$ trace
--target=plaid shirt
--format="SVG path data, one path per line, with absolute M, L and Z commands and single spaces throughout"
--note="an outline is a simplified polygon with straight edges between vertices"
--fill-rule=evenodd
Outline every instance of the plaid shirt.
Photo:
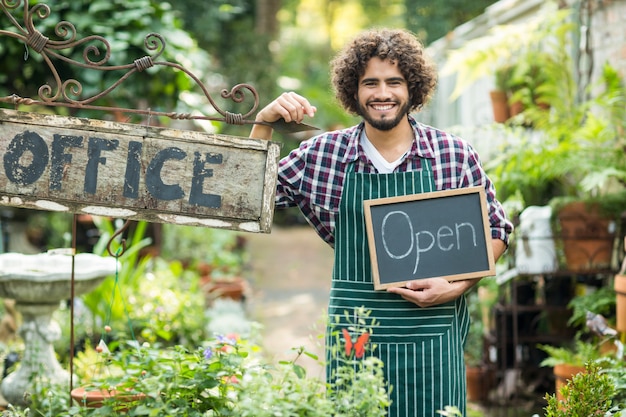
M 334 246 L 335 219 L 339 209 L 346 169 L 350 163 L 355 162 L 355 173 L 373 173 L 377 172 L 359 145 L 359 138 L 364 127 L 362 123 L 353 127 L 320 135 L 303 142 L 300 146 L 280 161 L 279 166 L 276 207 L 281 208 L 298 206 L 308 221 L 329 245 Z M 488 211 L 492 237 L 503 240 L 508 245 L 508 237 L 513 229 L 512 223 L 508 221 L 501 205 L 496 199 L 494 186 L 482 168 L 478 155 L 468 143 L 455 136 L 418 122 L 409 116 L 416 138 L 408 155 L 395 171 L 402 172 L 421 169 L 421 158 L 430 158 L 434 176 L 436 191 L 474 186 L 484 186 L 488 203 Z

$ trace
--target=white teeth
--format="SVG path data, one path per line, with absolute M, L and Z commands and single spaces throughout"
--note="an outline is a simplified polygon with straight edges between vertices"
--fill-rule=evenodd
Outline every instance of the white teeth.
M 375 105 L 373 106 L 372 106 L 375 110 L 382 111 L 390 110 L 393 106 L 394 105 Z

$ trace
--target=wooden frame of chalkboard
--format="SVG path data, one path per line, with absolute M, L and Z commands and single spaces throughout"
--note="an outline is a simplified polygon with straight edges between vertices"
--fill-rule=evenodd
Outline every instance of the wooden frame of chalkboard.
M 495 265 L 484 187 L 468 187 L 464 188 L 394 197 L 364 200 L 366 228 L 375 290 L 404 286 L 408 281 L 436 277 L 442 277 L 450 281 L 485 277 L 495 275 Z

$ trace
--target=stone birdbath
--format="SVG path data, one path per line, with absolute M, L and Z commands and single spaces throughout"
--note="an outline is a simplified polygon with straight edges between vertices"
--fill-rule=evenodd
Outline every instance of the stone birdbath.
M 32 255 L 13 253 L 0 254 L 0 297 L 14 299 L 16 308 L 22 314 L 22 324 L 18 331 L 24 342 L 24 353 L 19 367 L 1 382 L 0 391 L 5 400 L 14 405 L 25 405 L 24 395 L 28 388 L 33 374 L 44 376 L 53 383 L 65 384 L 69 385 L 70 377 L 69 372 L 63 369 L 56 358 L 53 343 L 61 337 L 61 328 L 52 318 L 52 314 L 59 308 L 61 301 L 71 299 L 72 256 L 51 252 Z M 117 260 L 112 257 L 103 257 L 92 254 L 85 253 L 74 255 L 74 295 L 78 296 L 89 292 L 96 288 L 106 277 L 115 273 Z

